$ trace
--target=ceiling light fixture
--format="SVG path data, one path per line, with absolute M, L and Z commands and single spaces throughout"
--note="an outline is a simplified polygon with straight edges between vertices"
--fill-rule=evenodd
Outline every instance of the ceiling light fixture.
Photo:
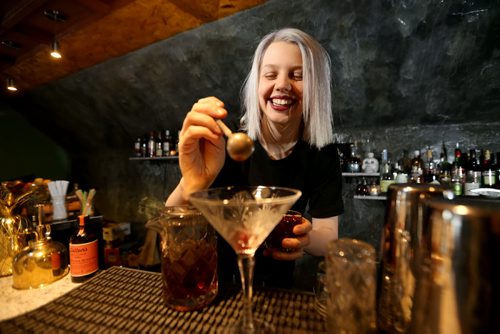
M 6 80 L 6 86 L 7 90 L 14 92 L 18 90 L 16 86 L 15 87 L 14 79 L 10 77 L 9 76 Z
M 5 40 L 1 40 L 0 44 L 5 47 L 12 49 L 20 49 L 24 46 L 20 43 L 12 40 L 4 39 Z
M 54 58 L 55 58 L 59 59 L 63 57 L 62 56 L 60 51 L 60 47 L 58 41 L 53 41 L 51 45 L 51 51 L 50 55 Z
M 67 17 L 64 13 L 58 10 L 50 9 L 45 9 L 43 13 L 44 16 L 50 20 L 54 21 L 55 22 L 61 22 L 61 23 L 66 21 Z

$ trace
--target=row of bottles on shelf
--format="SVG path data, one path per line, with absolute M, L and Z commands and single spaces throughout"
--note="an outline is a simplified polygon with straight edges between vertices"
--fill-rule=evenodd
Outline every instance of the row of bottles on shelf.
M 161 157 L 176 156 L 178 153 L 178 141 L 179 135 L 175 139 L 171 131 L 167 129 L 162 131 L 150 131 L 148 135 L 142 137 L 138 137 L 134 143 L 133 152 L 134 157 L 153 158 L 157 157 Z
M 382 150 L 380 157 L 376 158 L 373 152 L 368 152 L 363 161 L 359 155 L 355 144 L 351 144 L 349 155 L 341 155 L 342 171 L 350 173 L 379 173 L 379 192 L 383 193 L 387 191 L 388 186 L 393 183 L 438 183 L 449 187 L 457 196 L 466 195 L 471 196 L 475 195 L 471 190 L 481 188 L 495 188 L 500 189 L 500 152 L 495 153 L 488 149 L 480 149 L 473 147 L 463 151 L 457 142 L 452 162 L 448 160 L 447 149 L 443 142 L 439 159 L 435 159 L 432 147 L 427 147 L 423 155 L 420 150 L 415 150 L 411 158 L 405 150 L 398 161 L 390 161 L 387 149 Z M 358 195 L 376 194 L 374 179 L 370 181 L 359 181 L 356 191 Z

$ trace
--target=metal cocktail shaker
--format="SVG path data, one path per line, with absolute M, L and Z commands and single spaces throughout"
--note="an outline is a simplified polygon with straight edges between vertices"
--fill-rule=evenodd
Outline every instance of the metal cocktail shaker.
M 451 201 L 436 199 L 430 199 L 423 202 L 423 221 L 428 228 L 424 233 L 421 248 L 411 327 L 409 332 L 421 334 L 435 334 L 454 333 L 461 334 L 484 333 L 500 333 L 500 201 L 465 198 L 458 198 Z
M 447 190 L 439 185 L 427 184 L 391 184 L 388 189 L 388 196 L 383 233 L 381 243 L 381 261 L 379 274 L 377 302 L 377 320 L 379 330 L 390 333 L 405 333 L 408 329 L 412 318 L 413 298 L 417 270 L 418 252 L 422 239 L 423 232 L 427 227 L 423 225 L 422 214 L 422 201 L 432 197 L 442 197 L 449 194 Z

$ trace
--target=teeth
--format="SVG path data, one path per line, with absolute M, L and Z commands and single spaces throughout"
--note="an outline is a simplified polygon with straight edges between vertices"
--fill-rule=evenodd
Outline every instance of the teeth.
M 278 105 L 289 105 L 293 102 L 291 100 L 283 99 L 272 99 L 272 103 Z

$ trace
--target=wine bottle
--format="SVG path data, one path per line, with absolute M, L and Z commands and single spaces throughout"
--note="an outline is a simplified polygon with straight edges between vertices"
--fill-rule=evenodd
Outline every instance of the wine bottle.
M 495 172 L 492 165 L 491 152 L 489 149 L 486 149 L 484 153 L 484 158 L 481 165 L 482 173 L 482 186 L 486 188 L 493 188 L 493 187 L 495 183 Z
M 481 184 L 481 170 L 480 159 L 478 155 L 476 149 L 470 149 L 469 154 L 469 159 L 467 164 L 466 173 L 466 180 L 464 186 L 464 191 L 465 195 L 470 196 L 478 196 L 475 194 L 471 191 L 474 189 L 480 188 Z
M 464 194 L 465 173 L 465 169 L 463 164 L 462 153 L 458 142 L 456 145 L 454 157 L 455 156 L 454 161 L 452 165 L 451 178 L 451 182 L 453 191 L 456 196 L 460 196 Z

